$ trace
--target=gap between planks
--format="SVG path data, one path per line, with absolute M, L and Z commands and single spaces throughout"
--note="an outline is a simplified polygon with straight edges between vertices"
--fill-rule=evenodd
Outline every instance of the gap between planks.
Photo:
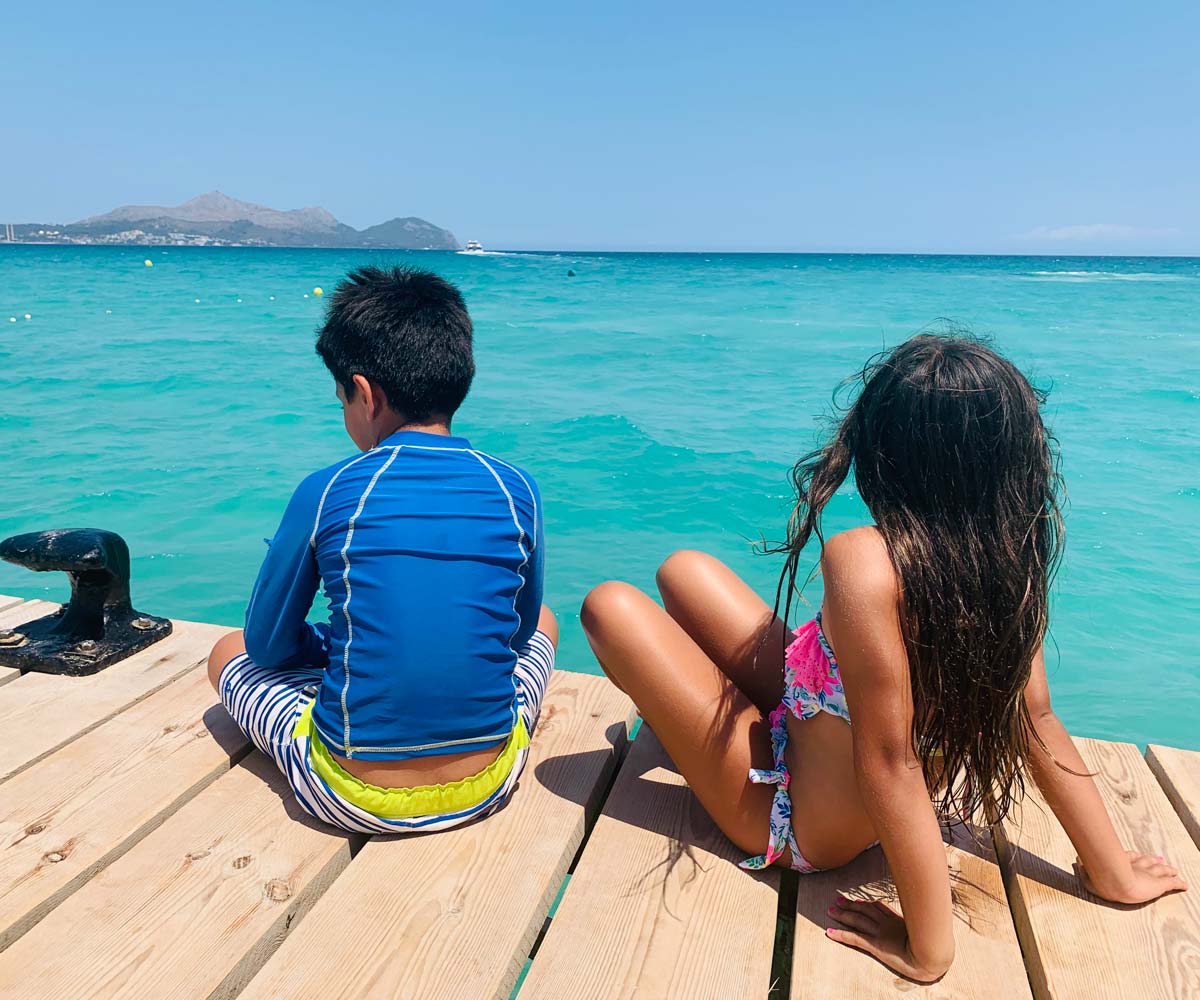
M 524 775 L 510 803 L 494 815 L 479 822 L 426 837 L 377 838 L 369 842 L 243 992 L 240 1000 L 319 998 L 323 1000 L 377 996 L 474 1000 L 507 997 L 516 981 L 608 782 L 618 749 L 625 740 L 630 701 L 604 678 L 556 672 L 552 679 Z M 330 956 L 354 956 L 340 962 Z
M 0 998 L 28 998 L 31 979 L 36 981 L 39 1000 L 74 1000 L 78 998 L 229 998 L 277 947 L 280 940 L 350 861 L 352 837 L 303 815 L 276 765 L 256 752 L 200 792 L 148 836 L 77 891 L 4 952 L 0 952 Z
M 192 797 L 245 756 L 251 747 L 243 733 L 216 702 L 205 671 L 194 671 L 67 744 L 0 786 L 0 951 L 10 945 L 63 900 L 152 831 Z
M 1074 870 L 1076 856 L 1073 846 L 1034 786 L 1001 827 L 997 842 L 1011 907 L 1035 997 L 1125 998 L 1136 994 L 1140 1000 L 1178 1000 L 1200 995 L 1200 854 L 1145 761 L 1134 745 L 1079 739 L 1074 740 L 1095 779 L 1120 839 L 1127 848 L 1167 858 L 1193 888 L 1135 908 L 1111 904 L 1085 893 Z
M 213 644 L 228 628 L 185 621 L 175 621 L 172 635 L 90 677 L 76 677 L 28 672 L 0 688 L 0 782 L 27 768 L 68 743 L 91 730 L 206 662 Z M 38 617 L 47 611 L 41 608 L 29 617 Z M 17 609 L 23 614 L 33 601 Z
M 560 905 L 519 993 L 520 1000 L 567 997 L 593 1000 L 630 996 L 708 998 L 764 996 L 769 988 L 780 872 L 774 869 L 752 875 L 737 868 L 738 850 L 716 828 L 674 767 L 653 731 L 643 725 L 615 782 Z
M 1145 754 L 1146 762 L 1196 845 L 1200 848 L 1200 752 L 1150 745 Z
M 27 622 L 43 616 L 55 610 L 59 605 L 39 600 L 27 601 L 23 599 L 0 595 L 0 629 L 16 629 Z M 21 678 L 21 671 L 16 667 L 0 666 L 0 686 Z

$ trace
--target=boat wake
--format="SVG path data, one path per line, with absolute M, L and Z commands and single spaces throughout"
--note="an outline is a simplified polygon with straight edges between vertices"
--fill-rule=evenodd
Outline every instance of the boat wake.
M 459 250 L 455 252 L 459 255 L 474 257 L 499 257 L 522 258 L 545 258 L 553 255 L 523 252 L 507 251 L 465 250 Z

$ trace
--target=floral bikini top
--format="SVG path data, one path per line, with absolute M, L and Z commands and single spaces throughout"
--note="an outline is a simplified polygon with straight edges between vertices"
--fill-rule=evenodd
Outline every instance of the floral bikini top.
M 815 618 L 794 631 L 794 640 L 786 649 L 785 656 L 783 705 L 799 719 L 810 719 L 825 710 L 849 723 L 850 718 L 836 657 L 822 629 L 822 618 L 819 611 Z

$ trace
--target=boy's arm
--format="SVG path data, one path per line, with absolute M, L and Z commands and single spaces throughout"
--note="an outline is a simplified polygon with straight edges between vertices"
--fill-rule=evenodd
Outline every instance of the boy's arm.
M 536 528 L 533 532 L 533 550 L 530 554 L 522 574 L 524 581 L 515 606 L 521 623 L 513 640 L 514 648 L 519 649 L 529 641 L 537 627 L 544 595 L 544 531 L 541 518 L 540 501 L 536 506 L 537 515 Z
M 310 543 L 315 520 L 318 495 L 306 479 L 293 495 L 260 569 L 247 610 L 244 634 L 246 653 L 257 664 L 269 667 L 325 666 L 328 662 L 328 625 L 313 625 L 305 622 L 320 581 L 315 554 Z
M 1031 676 L 1025 691 L 1025 699 L 1034 731 L 1030 739 L 1028 767 L 1039 789 L 1078 853 L 1086 888 L 1109 901 L 1131 904 L 1149 901 L 1169 891 L 1186 889 L 1186 885 L 1175 870 L 1160 859 L 1125 851 L 1117 836 L 1095 783 L 1068 733 L 1051 708 L 1043 654 L 1040 649 L 1033 661 Z

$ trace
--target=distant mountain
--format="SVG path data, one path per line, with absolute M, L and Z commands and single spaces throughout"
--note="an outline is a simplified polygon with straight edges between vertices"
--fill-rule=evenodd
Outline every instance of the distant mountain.
M 282 211 L 230 198 L 217 190 L 189 200 L 172 208 L 152 206 L 122 206 L 106 214 L 82 220 L 76 226 L 95 226 L 116 223 L 126 224 L 161 219 L 193 223 L 229 223 L 248 222 L 268 229 L 311 231 L 335 231 L 340 225 L 331 213 L 319 207 Z
M 438 249 L 457 249 L 459 245 L 452 234 L 422 219 L 414 217 L 396 218 L 367 228 L 358 233 L 361 246 L 390 247 L 428 246 Z
M 17 239 L 75 243 L 251 245 L 302 247 L 362 247 L 408 249 L 457 249 L 459 245 L 453 234 L 417 217 L 398 218 L 359 231 L 342 223 L 324 208 L 312 207 L 283 211 L 235 199 L 215 190 L 172 207 L 127 205 L 71 224 L 56 226 L 29 224 L 15 226 Z

